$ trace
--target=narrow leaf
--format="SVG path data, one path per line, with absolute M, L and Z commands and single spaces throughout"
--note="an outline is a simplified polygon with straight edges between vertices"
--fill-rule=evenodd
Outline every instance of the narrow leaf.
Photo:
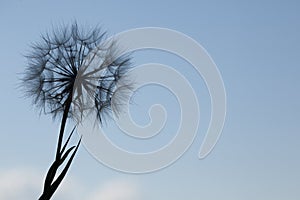
M 67 140 L 62 149 L 60 153 L 63 154 L 64 151 L 73 133 L 76 127 L 75 125 L 71 132 Z
M 55 192 L 59 185 L 62 181 L 66 174 L 69 168 L 76 153 L 80 144 L 81 140 L 82 139 L 80 139 L 77 145 L 76 146 L 76 147 L 67 163 L 65 167 L 61 173 L 51 186 L 51 191 L 52 189 L 53 193 Z
M 54 178 L 57 170 L 60 164 L 56 161 L 54 161 L 50 167 L 46 176 L 44 186 L 44 191 L 46 191 L 49 187 L 53 181 Z
M 76 146 L 71 146 L 73 147 L 70 147 L 62 157 L 60 161 L 60 164 L 62 164 L 69 154 Z

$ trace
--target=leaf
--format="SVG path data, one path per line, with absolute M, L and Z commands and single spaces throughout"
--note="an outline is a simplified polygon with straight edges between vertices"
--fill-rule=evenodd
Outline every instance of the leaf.
M 69 168 L 76 153 L 81 142 L 81 137 L 73 152 L 65 167 L 61 173 L 51 186 L 51 192 L 54 193 L 65 176 Z
M 64 151 L 73 133 L 76 127 L 75 125 L 71 132 L 67 140 L 62 149 L 60 153 L 63 154 Z
M 73 147 L 70 147 L 62 157 L 60 160 L 60 166 L 62 164 L 67 157 L 68 155 L 76 146 L 71 146 Z
M 44 191 L 46 191 L 49 187 L 53 181 L 54 178 L 57 170 L 60 165 L 57 161 L 54 161 L 50 167 L 46 176 L 44 186 Z

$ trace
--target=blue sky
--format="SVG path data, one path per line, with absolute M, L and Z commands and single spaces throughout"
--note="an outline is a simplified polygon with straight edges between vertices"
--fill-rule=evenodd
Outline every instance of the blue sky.
M 110 200 L 125 199 L 163 200 L 168 199 L 180 200 L 184 199 L 229 200 L 236 199 L 279 200 L 283 199 L 296 200 L 300 197 L 299 187 L 300 183 L 300 126 L 300 78 L 299 60 L 300 46 L 300 3 L 296 1 L 191 1 L 187 2 L 179 1 L 95 1 L 90 0 L 84 1 L 5 1 L 0 2 L 1 45 L 0 50 L 2 57 L 0 61 L 1 72 L 0 87 L 2 94 L 0 100 L 1 141 L 0 150 L 0 198 L 18 199 L 18 194 L 24 199 L 32 199 L 40 194 L 44 174 L 53 160 L 59 122 L 53 122 L 50 116 L 40 116 L 32 107 L 29 99 L 22 98 L 22 92 L 16 88 L 27 61 L 23 56 L 29 49 L 30 42 L 39 40 L 39 36 L 54 25 L 64 22 L 68 23 L 76 19 L 80 23 L 91 25 L 101 24 L 110 35 L 133 28 L 152 26 L 170 28 L 181 32 L 193 38 L 205 48 L 218 66 L 225 84 L 227 96 L 227 118 L 221 138 L 211 154 L 203 160 L 197 160 L 198 151 L 208 125 L 210 108 L 209 97 L 204 83 L 185 62 L 174 56 L 161 52 L 147 51 L 135 53 L 136 65 L 152 61 L 172 65 L 190 80 L 197 93 L 201 109 L 201 119 L 199 132 L 191 148 L 174 165 L 155 173 L 135 175 L 118 172 L 102 165 L 90 156 L 82 145 L 63 185 L 54 198 L 58 200 L 71 199 L 106 199 Z M 163 89 L 155 86 L 140 90 L 135 99 L 136 105 L 132 106 L 134 119 L 143 124 L 148 120 L 146 112 L 151 104 L 159 102 L 164 104 L 171 116 L 178 114 L 177 105 L 173 96 Z M 164 130 L 165 136 L 148 143 L 150 149 L 161 143 L 167 142 L 178 119 L 175 117 L 168 120 L 168 124 Z M 111 138 L 125 147 L 134 148 L 131 142 L 113 132 Z M 149 100 L 149 96 L 155 96 L 154 100 Z M 17 188 L 12 192 L 7 188 Z

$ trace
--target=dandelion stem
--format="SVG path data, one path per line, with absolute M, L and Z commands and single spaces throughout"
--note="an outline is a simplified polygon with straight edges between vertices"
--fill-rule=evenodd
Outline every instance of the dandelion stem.
M 67 98 L 66 101 L 65 108 L 64 110 L 62 119 L 61 124 L 60 130 L 59 134 L 58 143 L 56 154 L 56 161 L 60 160 L 61 156 L 61 146 L 66 123 L 68 115 L 72 101 L 72 93 L 70 93 Z

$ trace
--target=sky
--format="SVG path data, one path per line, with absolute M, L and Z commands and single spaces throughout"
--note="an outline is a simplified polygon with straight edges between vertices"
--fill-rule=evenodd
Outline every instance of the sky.
M 1 137 L 0 144 L 0 199 L 34 199 L 40 195 L 44 176 L 54 157 L 59 124 L 59 120 L 53 121 L 50 115 L 39 115 L 32 105 L 30 99 L 25 99 L 18 86 L 26 65 L 24 54 L 28 52 L 30 43 L 39 40 L 41 35 L 57 24 L 70 23 L 76 20 L 81 24 L 92 26 L 100 24 L 109 36 L 134 28 L 149 27 L 159 27 L 171 29 L 184 33 L 203 46 L 217 65 L 225 85 L 227 100 L 227 113 L 223 132 L 215 148 L 205 159 L 198 160 L 198 152 L 208 127 L 211 109 L 209 94 L 203 80 L 189 64 L 174 55 L 159 51 L 147 50 L 133 53 L 135 65 L 152 62 L 167 64 L 177 70 L 189 80 L 197 95 L 201 112 L 201 117 L 196 138 L 191 146 L 180 159 L 168 167 L 152 173 L 142 174 L 130 174 L 117 171 L 102 164 L 92 157 L 82 144 L 62 185 L 52 199 L 57 200 L 73 199 L 102 200 L 130 200 L 141 199 L 148 200 L 183 199 L 230 200 L 234 199 L 253 200 L 279 200 L 283 199 L 298 200 L 300 196 L 300 125 L 300 70 L 299 66 L 300 44 L 300 2 L 295 0 L 281 1 L 256 0 L 252 1 L 156 1 L 98 1 L 94 0 L 78 1 L 44 1 L 22 0 L 16 1 L 0 0 L 0 56 L 1 77 L 0 82 L 0 112 Z M 171 139 L 180 119 L 178 104 L 175 97 L 166 89 L 155 85 L 143 87 L 134 97 L 134 103 L 131 107 L 133 119 L 140 124 L 149 123 L 148 110 L 151 105 L 158 103 L 164 105 L 169 117 L 160 135 L 147 141 L 141 140 L 134 141 L 116 130 L 115 125 L 108 120 L 104 128 L 112 133 L 108 136 L 112 141 L 126 149 L 144 152 L 157 149 Z

